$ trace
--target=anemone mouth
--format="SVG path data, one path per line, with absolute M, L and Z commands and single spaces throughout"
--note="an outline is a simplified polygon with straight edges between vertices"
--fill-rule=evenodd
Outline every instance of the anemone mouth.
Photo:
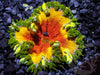
M 62 5 L 56 1 L 52 2 L 43 3 L 43 5 L 34 10 L 30 18 L 23 21 L 24 20 L 21 20 L 15 23 L 14 21 L 10 27 L 9 27 L 10 29 L 9 34 L 10 32 L 10 36 L 9 43 L 14 50 L 17 57 L 21 58 L 19 63 L 28 64 L 29 66 L 28 70 L 32 70 L 30 71 L 37 70 L 41 70 L 40 66 L 41 68 L 45 70 L 45 68 L 49 67 L 50 70 L 56 70 L 56 67 L 59 66 L 61 67 L 61 65 L 63 66 L 62 62 L 64 62 L 68 64 L 72 63 L 72 61 L 77 59 L 82 53 L 81 54 L 83 47 L 84 49 L 84 44 L 83 40 L 84 36 L 82 36 L 78 30 L 76 30 L 78 23 L 76 18 L 73 18 L 73 16 L 70 9 L 69 8 Z M 55 66 L 57 65 L 54 63 L 60 63 L 60 65 Z

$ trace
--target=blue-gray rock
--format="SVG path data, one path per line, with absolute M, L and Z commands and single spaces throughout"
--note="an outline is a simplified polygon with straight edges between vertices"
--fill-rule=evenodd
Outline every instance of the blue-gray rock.
M 5 31 L 6 27 L 4 26 L 0 26 L 0 30 L 3 30 L 4 29 Z
M 31 3 L 33 1 L 31 0 L 26 0 L 27 3 Z
M 44 71 L 40 72 L 39 70 L 37 74 L 38 75 L 48 75 L 48 73 Z
M 96 8 L 96 10 L 98 10 L 99 12 L 100 8 L 100 6 L 99 4 Z
M 6 7 L 8 8 L 5 8 L 6 12 L 11 12 L 12 9 L 10 7 Z
M 3 22 L 2 18 L 0 18 L 0 23 Z
M 100 40 L 96 40 L 95 43 L 96 46 L 100 48 Z
M 0 64 L 4 64 L 4 60 L 0 60 Z
M 7 17 L 7 22 L 9 25 L 12 21 L 10 16 L 8 19 Z
M 0 6 L 0 11 L 2 11 L 3 10 L 3 6 Z
M 17 69 L 21 68 L 20 67 L 20 64 L 16 64 L 13 66 Z
M 21 14 L 17 14 L 18 17 L 21 18 L 22 18 L 22 15 Z
M 0 5 L 2 5 L 2 2 L 0 0 Z
M 0 70 L 3 69 L 4 69 L 4 64 L 0 64 Z
M 44 32 L 43 34 L 44 36 L 48 36 L 48 32 Z
M 2 48 L 3 49 L 7 47 L 8 45 L 8 40 L 4 38 L 1 40 L 0 41 L 0 45 Z
M 79 3 L 75 1 L 74 3 L 74 7 L 78 7 L 79 5 Z
M 9 17 L 10 15 L 5 12 L 3 13 L 4 17 Z
M 3 34 L 0 34 L 0 39 L 2 39 L 3 38 Z
M 93 39 L 100 39 L 100 35 L 93 35 L 93 37 L 92 35 Z
M 55 72 L 51 72 L 51 75 L 55 75 Z
M 60 73 L 56 73 L 56 75 L 60 75 Z
M 9 59 L 14 59 L 16 57 L 12 54 L 14 53 L 12 52 L 6 57 Z
M 93 8 L 95 5 L 95 3 L 91 2 L 90 4 Z
M 80 12 L 81 14 L 85 14 L 89 11 L 86 9 L 81 9 Z
M 50 0 L 53 1 L 55 0 Z
M 87 0 L 84 2 L 89 3 L 90 3 L 90 0 Z
M 18 70 L 17 69 L 14 65 L 16 64 L 9 64 L 11 65 L 6 66 L 4 70 L 6 72 L 10 72 Z
M 82 6 L 85 8 L 87 8 L 88 5 L 86 3 Z
M 20 70 L 16 72 L 16 75 L 24 75 L 24 72 L 21 68 Z
M 100 35 L 100 28 L 99 28 L 95 30 L 95 34 Z
M 72 10 L 72 13 L 75 14 L 76 14 L 76 10 Z
M 99 16 L 98 15 L 96 12 L 96 11 L 93 12 L 93 16 L 94 18 Z
M 83 35 L 87 35 L 88 33 L 88 31 L 83 31 L 81 32 Z
M 100 24 L 100 18 L 98 18 L 97 21 L 98 24 Z
M 4 37 L 7 39 L 9 38 L 9 33 L 5 33 Z
M 2 71 L 1 70 L 0 75 L 4 75 L 4 71 Z
M 0 33 L 5 34 L 5 30 L 0 30 Z
M 18 14 L 17 13 L 16 9 L 12 9 L 12 14 L 14 15 Z
M 43 2 L 43 0 L 38 0 L 38 2 Z
M 92 24 L 94 23 L 89 23 L 91 24 L 87 24 L 85 25 L 89 28 L 92 28 L 96 26 Z
M 94 47 L 94 44 L 92 43 L 87 43 L 89 44 L 85 44 L 85 47 L 89 48 L 87 47 L 91 48 L 89 47 Z
M 91 43 L 92 41 L 92 39 L 91 38 L 87 38 L 87 43 Z
M 0 23 L 0 26 L 3 26 L 3 23 Z

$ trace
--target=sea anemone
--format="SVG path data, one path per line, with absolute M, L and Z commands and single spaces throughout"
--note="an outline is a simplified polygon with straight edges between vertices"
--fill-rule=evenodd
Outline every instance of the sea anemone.
M 19 21 L 15 22 L 13 20 L 12 25 L 9 26 L 9 33 L 10 35 L 9 44 L 14 51 L 16 51 L 13 53 L 17 56 L 16 57 L 20 58 L 20 60 L 19 62 L 23 64 L 29 65 L 29 67 L 27 70 L 27 71 L 31 70 L 35 75 L 39 69 L 40 71 L 44 70 L 48 70 L 52 71 L 53 70 L 57 71 L 57 67 L 65 68 L 64 67 L 64 63 L 69 64 L 73 62 L 73 60 L 74 60 L 78 59 L 81 54 L 82 56 L 82 50 L 84 47 L 84 43 L 83 39 L 84 37 L 76 28 L 79 24 L 76 17 L 73 17 L 73 15 L 69 7 L 65 7 L 65 6 L 56 1 L 52 2 L 43 3 L 43 5 L 38 7 L 39 8 L 34 9 L 32 14 L 28 19 L 22 20 L 20 19 Z

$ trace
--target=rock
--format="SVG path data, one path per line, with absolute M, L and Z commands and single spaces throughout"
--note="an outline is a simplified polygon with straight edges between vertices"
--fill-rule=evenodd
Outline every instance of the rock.
M 0 0 L 0 5 L 1 7 L 2 3 Z
M 94 26 L 93 23 L 89 23 L 91 24 L 87 24 L 85 25 L 89 28 L 94 28 L 95 24 Z
M 98 18 L 97 21 L 98 24 L 100 24 L 100 18 Z
M 74 3 L 74 7 L 78 7 L 79 5 L 79 3 L 75 1 Z
M 72 13 L 75 14 L 76 14 L 76 10 L 72 10 Z
M 51 75 L 55 75 L 55 72 L 51 72 Z M 48 75 L 49 75 L 49 74 L 48 73 Z
M 99 39 L 100 37 L 100 35 L 93 35 L 93 37 L 92 35 L 93 39 Z
M 21 60 L 16 58 L 14 61 L 16 64 L 20 64 L 19 61 Z
M 16 75 L 24 75 L 24 72 L 21 68 L 20 70 L 16 72 Z
M 100 40 L 95 40 L 95 45 L 100 48 Z
M 100 29 L 96 29 L 95 32 L 96 35 L 99 35 L 100 33 Z
M 14 67 L 18 70 L 20 68 L 20 64 L 15 64 Z
M 4 71 L 2 71 L 1 70 L 0 75 L 4 75 Z
M 85 14 L 89 11 L 86 9 L 81 9 L 80 12 L 81 14 Z
M 43 0 L 38 0 L 38 2 L 43 2 Z M 51 1 L 52 1 L 53 0 L 51 0 Z
M 47 72 L 43 71 L 42 72 L 38 71 L 37 75 L 49 75 Z
M 0 41 L 0 45 L 3 49 L 8 46 L 8 40 L 4 38 Z
M 91 2 L 90 4 L 93 8 L 95 5 L 95 3 Z
M 9 25 L 12 21 L 10 16 L 7 20 L 7 22 Z
M 22 18 L 22 15 L 21 14 L 17 14 L 18 17 L 21 18 Z
M 5 34 L 5 30 L 0 30 L 1 35 L 2 34 Z
M 2 18 L 0 18 L 0 23 L 3 22 Z
M 11 64 L 7 66 L 6 67 L 4 70 L 6 72 L 10 72 L 18 70 L 17 69 L 14 65 L 16 64 Z
M 11 12 L 12 9 L 10 7 L 6 7 L 8 8 L 5 8 L 6 12 Z
M 3 68 L 4 70 L 4 64 L 0 64 L 0 72 Z
M 12 51 L 8 56 L 7 58 L 10 59 L 14 59 L 16 57 L 12 54 L 14 53 Z
M 0 23 L 0 27 L 3 26 L 3 23 Z
M 19 9 L 19 10 L 23 10 L 24 12 L 25 8 L 23 5 L 24 4 L 19 3 L 17 5 Z
M 4 26 L 0 26 L 0 30 L 4 29 L 5 31 L 6 27 Z
M 27 11 L 28 12 L 24 12 L 22 13 L 26 15 L 26 17 L 29 17 L 31 14 L 31 12 Z
M 9 17 L 9 13 L 8 15 L 6 12 L 3 13 L 4 17 L 2 18 L 6 18 Z
M 88 48 L 89 47 L 94 47 L 93 43 L 84 44 L 86 45 L 84 46 Z
M 83 31 L 81 32 L 83 35 L 87 35 L 88 33 L 88 31 Z
M 2 39 L 3 38 L 3 34 L 0 34 L 0 39 Z
M 3 10 L 3 6 L 0 6 L 0 11 L 2 11 Z
M 48 36 L 49 35 L 48 32 L 43 33 L 44 36 Z
M 87 38 L 87 43 L 91 43 L 92 41 L 92 39 L 91 38 Z
M 9 33 L 5 33 L 4 37 L 7 39 L 9 38 Z
M 6 65 L 11 64 L 12 64 L 12 61 L 10 60 L 6 60 L 5 64 L 6 62 Z M 5 54 L 7 54 L 6 52 Z M 5 55 L 5 57 L 6 57 L 6 56 Z
M 56 73 L 56 75 L 60 75 L 60 73 Z
M 16 9 L 12 9 L 12 14 L 15 15 L 16 15 L 17 12 Z
M 4 60 L 0 60 L 0 64 L 4 64 Z
M 89 3 L 90 3 L 90 0 L 87 0 L 84 2 Z
M 86 7 L 88 6 L 85 2 L 83 6 L 84 8 L 88 8 Z
M 93 16 L 94 18 L 99 16 L 98 15 L 96 12 L 96 11 L 93 12 Z
M 100 10 L 100 6 L 98 5 L 96 8 L 97 12 L 98 11 Z
M 100 16 L 100 11 L 98 11 L 98 15 Z
M 0 62 L 2 60 L 3 56 L 4 55 L 0 55 Z M 1 52 L 0 51 L 0 53 L 1 53 Z M 2 54 L 3 54 L 3 53 L 2 52 Z
M 93 1 L 100 2 L 100 0 L 95 0 Z
M 32 0 L 26 0 L 26 4 L 27 2 L 28 4 L 32 2 Z

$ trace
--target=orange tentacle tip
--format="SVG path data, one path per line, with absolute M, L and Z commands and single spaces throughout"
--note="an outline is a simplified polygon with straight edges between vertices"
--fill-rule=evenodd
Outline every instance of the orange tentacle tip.
M 9 31 L 10 35 L 9 44 L 14 50 L 16 55 L 16 57 L 20 58 L 20 63 L 24 64 L 29 65 L 28 71 L 31 70 L 34 74 L 39 70 L 45 70 L 49 69 L 50 71 L 52 70 L 56 70 L 57 72 L 57 67 L 64 67 L 64 64 L 63 66 L 62 62 L 68 64 L 72 63 L 77 58 L 81 55 L 82 55 L 82 51 L 84 48 L 84 43 L 83 39 L 84 37 L 76 28 L 78 23 L 76 18 L 74 18 L 72 13 L 71 12 L 70 8 L 66 7 L 58 2 L 56 1 L 52 2 L 43 3 L 43 5 L 38 7 L 39 8 L 34 9 L 32 14 L 29 18 L 29 19 L 24 20 L 20 20 L 16 22 L 13 21 L 11 26 L 9 26 L 10 30 Z M 56 65 L 57 64 L 59 65 Z

